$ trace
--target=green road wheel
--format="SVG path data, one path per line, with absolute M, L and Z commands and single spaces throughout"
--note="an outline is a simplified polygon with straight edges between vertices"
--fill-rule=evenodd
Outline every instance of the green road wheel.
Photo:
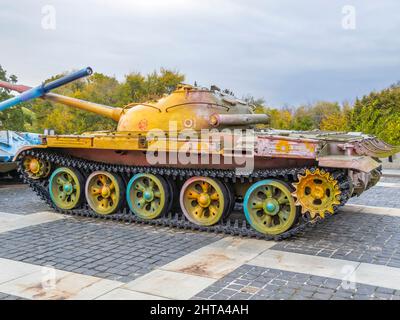
M 264 234 L 275 235 L 280 234 L 290 229 L 296 221 L 297 215 L 297 210 L 294 199 L 291 194 L 290 187 L 285 183 L 278 180 L 264 180 L 254 183 L 247 191 L 244 198 L 243 206 L 246 218 L 250 225 L 259 232 Z
M 168 212 L 171 206 L 172 193 L 173 191 L 172 187 L 162 176 L 144 173 L 140 173 L 132 177 L 127 186 L 127 200 L 130 210 L 137 216 L 146 220 L 154 219 Z
M 55 170 L 52 174 L 49 180 L 49 188 L 50 196 L 52 201 L 57 207 L 61 209 L 68 210 L 76 208 L 81 202 L 83 198 L 83 191 L 84 179 L 81 173 L 74 169 L 65 167 L 62 167 Z
M 198 225 L 205 226 L 210 226 L 216 224 L 228 210 L 230 204 L 228 192 L 224 184 L 216 179 L 205 177 L 192 177 L 186 181 L 182 187 L 180 194 L 180 203 L 182 211 L 188 220 Z
M 115 213 L 121 206 L 124 200 L 124 184 L 121 178 L 117 175 L 104 171 L 95 171 L 87 179 L 85 189 L 86 199 L 92 210 L 101 215 L 107 215 Z

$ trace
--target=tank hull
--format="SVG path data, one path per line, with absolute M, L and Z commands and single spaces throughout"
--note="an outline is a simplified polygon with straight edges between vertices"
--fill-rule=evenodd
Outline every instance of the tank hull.
M 217 131 L 202 136 L 197 133 L 191 135 L 189 140 L 186 136 L 172 135 L 161 138 L 137 132 L 98 132 L 79 135 L 51 135 L 43 136 L 42 148 L 53 149 L 77 157 L 111 164 L 168 167 L 185 167 L 196 168 L 207 167 L 217 169 L 239 168 L 245 164 L 247 160 L 254 160 L 253 169 L 261 169 L 283 167 L 295 167 L 313 165 L 329 168 L 341 168 L 355 170 L 367 173 L 379 168 L 380 164 L 378 158 L 388 156 L 397 152 L 398 148 L 392 147 L 373 137 L 364 135 L 354 135 L 339 133 L 309 133 L 289 132 L 283 136 L 281 131 L 253 131 L 244 135 Z M 156 153 L 164 155 L 156 157 Z

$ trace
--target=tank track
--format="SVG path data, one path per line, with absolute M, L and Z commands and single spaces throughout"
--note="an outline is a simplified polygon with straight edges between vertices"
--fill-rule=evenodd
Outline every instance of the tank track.
M 188 169 L 166 168 L 135 166 L 113 165 L 81 159 L 47 150 L 34 149 L 21 152 L 18 158 L 18 169 L 24 182 L 28 184 L 32 190 L 54 210 L 62 214 L 118 221 L 128 223 L 144 224 L 182 229 L 203 231 L 213 233 L 219 233 L 236 236 L 278 241 L 289 238 L 309 229 L 330 217 L 328 214 L 324 219 L 317 218 L 312 220 L 308 215 L 300 216 L 296 225 L 284 233 L 277 235 L 267 235 L 259 233 L 250 226 L 243 215 L 242 219 L 228 217 L 221 219 L 219 223 L 208 228 L 191 223 L 181 212 L 170 212 L 164 216 L 153 220 L 144 220 L 137 217 L 126 207 L 111 215 L 100 215 L 92 211 L 86 202 L 79 208 L 71 210 L 63 210 L 55 206 L 51 200 L 48 188 L 48 179 L 40 179 L 36 180 L 28 178 L 23 169 L 23 157 L 29 155 L 48 161 L 53 165 L 71 167 L 77 169 L 87 176 L 93 171 L 102 170 L 130 177 L 137 173 L 149 173 L 162 175 L 174 180 L 195 176 L 206 176 L 214 178 L 219 178 L 231 183 L 252 181 L 265 178 L 276 178 L 286 181 L 296 181 L 298 174 L 304 174 L 307 168 L 288 168 L 279 169 L 257 170 L 248 176 L 236 176 L 235 170 Z M 344 170 L 334 170 L 330 173 L 339 183 L 341 194 L 341 204 L 335 207 L 335 213 L 339 207 L 344 205 L 350 197 L 351 184 L 347 175 Z M 317 168 L 308 168 L 312 171 Z

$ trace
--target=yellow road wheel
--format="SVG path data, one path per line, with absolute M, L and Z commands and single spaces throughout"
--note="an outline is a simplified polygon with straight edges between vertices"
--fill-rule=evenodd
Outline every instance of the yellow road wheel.
M 64 167 L 62 167 L 55 170 L 52 174 L 49 180 L 49 190 L 52 201 L 57 207 L 61 209 L 68 210 L 78 207 L 81 202 L 83 198 L 83 191 L 84 179 L 82 175 L 76 169 Z
M 312 218 L 319 216 L 324 219 L 326 213 L 334 214 L 334 206 L 340 204 L 340 197 L 341 193 L 338 182 L 330 173 L 319 169 L 317 169 L 313 172 L 307 169 L 305 175 L 298 175 L 298 182 L 292 184 L 295 188 L 293 195 L 296 199 L 296 205 L 300 205 L 302 214 L 309 213 Z
M 28 175 L 29 178 L 34 179 L 46 178 L 50 174 L 51 168 L 50 162 L 31 156 L 26 156 L 23 161 L 23 165 L 25 174 Z
M 226 212 L 229 207 L 229 199 L 226 188 L 221 182 L 216 179 L 205 177 L 192 177 L 186 181 L 182 187 L 180 194 L 180 203 L 182 211 L 189 221 L 202 226 L 210 226 L 216 224 Z
M 105 171 L 95 171 L 87 178 L 85 190 L 86 199 L 90 207 L 97 213 L 103 215 L 113 214 L 120 208 L 124 200 L 124 193 L 125 193 L 123 181 L 119 176 Z
M 243 203 L 243 207 L 246 218 L 250 225 L 259 232 L 264 234 L 275 235 L 280 234 L 290 229 L 296 221 L 297 215 L 297 211 L 294 199 L 291 194 L 289 187 L 286 183 L 276 180 L 271 179 L 256 182 L 246 192 Z

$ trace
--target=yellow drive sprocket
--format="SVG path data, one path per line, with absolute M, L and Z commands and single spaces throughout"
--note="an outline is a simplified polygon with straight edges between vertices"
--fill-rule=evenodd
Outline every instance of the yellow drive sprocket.
M 334 212 L 334 206 L 340 204 L 340 199 L 341 191 L 338 182 L 330 173 L 323 170 L 317 169 L 313 172 L 307 169 L 304 175 L 298 175 L 298 182 L 293 184 L 295 190 L 292 194 L 296 199 L 296 205 L 301 206 L 302 215 L 308 212 L 313 220 L 317 216 L 324 218 L 326 212 L 333 214 Z

